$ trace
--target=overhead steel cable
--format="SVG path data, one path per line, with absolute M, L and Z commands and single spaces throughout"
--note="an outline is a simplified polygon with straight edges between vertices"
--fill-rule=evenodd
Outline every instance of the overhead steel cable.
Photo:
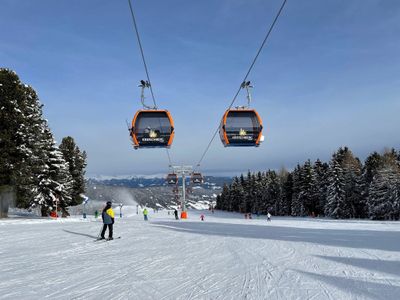
M 151 82 L 147 65 L 145 58 L 144 51 L 142 45 L 138 28 L 131 0 L 128 0 L 128 2 L 131 14 L 135 32 L 136 33 L 137 41 L 139 46 L 142 59 L 145 71 L 149 85 L 148 87 L 149 87 L 151 93 L 152 99 L 154 105 L 154 109 L 158 108 L 153 91 Z M 169 163 L 169 167 L 173 166 L 172 165 L 172 162 L 170 154 L 168 149 L 166 149 L 166 151 Z M 161 119 L 160 121 L 160 127 L 161 125 Z
M 169 151 L 169 149 L 166 149 L 167 157 L 168 155 L 169 164 L 169 168 L 173 167 L 172 166 L 172 162 L 171 157 Z
M 147 80 L 149 83 L 149 88 L 151 92 L 154 108 L 157 109 L 157 106 L 155 98 L 153 91 L 149 74 L 147 64 L 145 59 L 144 52 L 141 41 L 136 20 L 131 2 L 131 0 L 128 0 L 129 5 L 133 23 L 138 43 L 140 49 L 141 55 L 145 70 L 147 78 Z
M 239 87 L 230 104 L 227 110 L 231 109 L 237 98 L 242 88 L 242 83 L 246 81 L 256 62 L 269 37 L 287 1 L 288 0 L 284 0 L 281 5 L 271 25 L 270 25 L 265 37 L 258 50 L 252 62 L 239 86 Z M 198 168 L 199 167 L 209 149 L 219 130 L 219 126 L 218 126 L 211 139 L 201 157 L 197 164 Z

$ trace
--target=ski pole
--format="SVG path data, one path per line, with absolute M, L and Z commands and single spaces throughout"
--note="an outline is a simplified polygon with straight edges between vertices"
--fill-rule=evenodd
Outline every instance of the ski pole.
M 102 231 L 103 229 L 103 225 L 102 225 L 99 233 L 97 237 L 97 239 L 99 239 Z

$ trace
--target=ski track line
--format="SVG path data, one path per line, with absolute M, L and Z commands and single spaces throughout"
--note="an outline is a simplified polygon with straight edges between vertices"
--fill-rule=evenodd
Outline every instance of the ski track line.
M 193 298 L 199 297 L 199 291 L 203 296 L 207 292 L 202 286 L 206 285 L 211 280 L 213 276 L 207 275 L 203 275 L 205 270 L 200 263 L 200 270 L 196 272 L 195 277 L 190 280 L 187 280 L 177 285 L 173 289 L 169 289 L 167 294 L 164 294 L 164 297 L 161 299 L 173 299 L 173 296 L 176 295 L 179 290 L 183 290 L 186 291 L 188 286 L 193 285 L 193 287 L 190 292 L 188 296 L 185 296 L 184 300 L 188 297 Z M 196 244 L 191 246 L 190 248 L 194 248 L 201 249 L 200 253 L 205 251 L 202 249 L 202 247 L 196 247 L 197 243 L 200 245 L 204 243 L 203 239 L 199 239 L 201 240 L 197 240 Z M 211 254 L 217 250 L 217 246 L 214 246 L 213 249 L 208 249 L 208 253 Z M 198 253 L 193 253 L 193 256 L 197 257 Z M 193 268 L 195 265 L 197 268 L 197 264 L 190 266 Z M 183 252 L 186 250 L 182 250 Z M 200 273 L 198 275 L 196 273 Z M 210 293 L 213 291 L 209 291 Z M 197 292 L 197 294 L 194 293 Z M 207 256 L 209 255 L 204 255 Z
M 270 253 L 277 253 L 275 245 L 269 241 L 264 241 L 264 246 L 256 248 L 253 252 L 246 250 L 252 257 L 252 260 L 262 262 L 255 265 L 255 270 L 257 281 L 257 293 L 256 295 L 258 299 L 264 299 L 265 295 L 261 294 L 261 291 L 268 291 L 269 297 L 274 297 L 277 299 L 285 298 L 281 295 L 279 282 L 283 275 L 283 273 L 278 271 L 279 277 L 277 277 L 273 274 L 278 270 L 283 269 L 280 265 L 281 262 L 286 261 L 287 263 L 287 257 L 293 256 L 294 250 L 286 257 L 279 257 L 279 256 L 274 259 L 274 263 L 270 262 L 266 255 Z M 280 255 L 285 251 L 280 251 Z
M 245 270 L 243 277 L 241 292 L 244 297 L 247 298 L 264 299 L 265 296 L 260 293 L 263 291 L 270 291 L 267 293 L 272 294 L 276 293 L 276 287 L 272 284 L 270 282 L 274 281 L 274 276 L 271 269 L 275 267 L 270 268 L 271 264 L 268 265 L 265 263 L 266 259 L 264 255 L 260 254 L 264 249 L 268 247 L 267 242 L 263 240 L 263 246 L 251 249 L 252 251 L 245 247 L 240 248 L 241 255 L 238 254 L 238 250 L 236 250 L 231 247 L 230 250 L 236 259 L 236 260 L 240 261 L 242 266 Z M 260 278 L 262 278 L 261 273 L 265 274 L 263 284 Z M 279 299 L 279 295 L 274 295 L 277 296 Z M 262 272 L 260 271 L 262 268 Z
M 249 266 L 249 272 L 250 276 L 255 281 L 253 290 L 255 290 L 255 295 L 256 299 L 262 299 L 261 292 L 261 287 L 260 274 L 259 270 L 260 268 L 260 264 L 258 263 L 255 264 L 254 262 L 257 262 L 256 256 L 261 257 L 264 263 L 265 259 L 265 257 L 264 256 L 257 253 L 256 251 L 261 251 L 258 249 L 254 249 L 252 252 L 247 249 L 242 249 L 245 253 L 244 258 L 245 256 L 244 262 L 245 260 L 249 261 L 249 257 L 251 262 L 246 264 Z M 267 275 L 268 279 L 273 279 L 274 276 L 273 276 L 271 272 L 268 268 L 264 268 L 266 269 L 264 270 Z M 271 289 L 268 290 L 270 294 L 274 292 L 275 291 L 275 287 Z M 268 285 L 269 285 L 267 279 L 263 281 Z M 264 243 L 264 247 L 261 248 L 261 250 L 265 248 L 265 241 Z
M 211 290 L 209 286 L 207 291 L 203 289 L 200 285 L 204 285 L 208 286 L 209 285 L 208 282 L 214 283 L 211 281 L 213 277 L 216 278 L 217 282 L 219 281 L 219 283 L 230 280 L 227 278 L 225 279 L 223 278 L 227 276 L 223 276 L 217 277 L 217 275 L 221 275 L 220 271 L 213 269 L 212 271 L 211 269 L 212 276 L 206 275 L 201 275 L 201 271 L 199 276 L 194 276 L 196 277 L 191 280 L 193 282 L 191 283 L 188 281 L 186 284 L 178 286 L 173 290 L 172 290 L 170 294 L 166 295 L 165 299 L 173 295 L 177 290 L 181 289 L 187 285 L 188 284 L 192 284 L 203 290 L 202 295 L 215 293 L 217 289 L 215 289 Z M 198 295 L 194 295 L 194 293 L 191 293 L 194 298 L 196 298 L 200 296 Z M 209 250 L 210 254 L 214 252 L 215 253 L 217 253 L 213 250 Z M 197 256 L 195 252 L 193 256 Z M 181 297 L 185 300 L 186 298 Z M 222 289 L 225 287 L 221 287 Z M 223 265 L 222 268 L 224 267 Z
M 266 247 L 273 252 L 274 245 L 268 241 L 264 241 L 262 246 L 256 248 L 251 251 L 244 247 L 237 250 L 235 248 L 229 247 L 228 248 L 234 258 L 233 260 L 241 264 L 241 268 L 247 270 L 242 274 L 241 295 L 245 298 L 265 299 L 265 295 L 261 295 L 261 291 L 268 291 L 269 295 L 275 297 L 275 299 L 283 299 L 276 284 L 277 281 L 273 273 L 273 271 L 278 269 L 278 265 L 269 263 L 265 256 L 270 252 L 264 251 Z M 287 257 L 280 257 L 274 261 L 276 262 L 285 261 L 289 257 L 293 257 L 295 253 L 294 248 L 291 248 Z M 264 274 L 264 284 L 261 284 L 261 274 Z M 281 273 L 279 278 L 281 279 L 285 275 Z M 241 255 L 237 254 L 239 250 L 243 254 Z M 262 261 L 260 264 L 260 257 Z
M 240 263 L 242 270 L 244 270 L 244 273 L 239 273 L 238 277 L 242 278 L 240 293 L 242 297 L 242 299 L 247 299 L 247 293 L 249 282 L 249 277 L 247 269 L 248 267 L 238 253 L 233 247 L 229 246 L 228 247 L 227 249 L 229 250 L 233 257 L 236 262 Z
M 335 300 L 326 284 L 322 283 L 321 281 L 317 281 L 318 287 L 319 285 L 321 289 L 323 294 L 326 296 L 326 299 L 333 300 Z M 320 269 L 318 265 L 314 262 L 310 264 L 312 265 L 314 271 L 316 274 L 320 274 Z
M 354 284 L 353 278 L 359 279 L 361 282 L 363 278 L 361 278 L 356 275 L 354 270 L 351 269 L 355 267 L 353 267 L 347 264 L 345 264 L 335 263 L 342 266 L 343 268 L 342 273 L 344 276 L 353 287 L 355 290 L 352 291 L 353 294 L 357 293 L 358 295 L 362 295 L 363 289 L 368 288 L 366 287 L 361 287 L 357 285 L 359 284 Z M 338 257 L 342 257 L 346 258 L 349 256 L 344 253 L 345 252 L 349 252 L 353 254 L 355 252 L 347 249 L 339 248 L 335 249 L 337 253 Z M 350 293 L 349 297 L 353 296 Z M 338 275 L 339 277 L 339 274 L 335 274 Z M 365 285 L 365 284 L 366 283 L 362 284 Z
M 175 297 L 182 297 L 182 299 L 185 294 L 184 299 L 189 299 L 194 297 L 194 296 L 198 297 L 198 295 L 194 295 L 195 290 L 196 292 L 196 287 L 200 289 L 201 290 L 206 291 L 201 286 L 201 284 L 203 284 L 209 281 L 212 277 L 213 276 L 208 275 L 205 276 L 198 276 L 194 278 L 188 279 L 186 278 L 188 277 L 183 277 L 178 281 L 182 282 L 178 285 L 178 284 L 173 288 L 171 288 L 167 289 L 167 293 L 163 292 L 164 296 L 160 299 L 174 299 Z M 176 294 L 180 291 L 182 291 L 179 296 Z M 190 290 L 189 294 L 185 295 L 189 289 Z M 191 289 L 187 288 L 191 287 Z

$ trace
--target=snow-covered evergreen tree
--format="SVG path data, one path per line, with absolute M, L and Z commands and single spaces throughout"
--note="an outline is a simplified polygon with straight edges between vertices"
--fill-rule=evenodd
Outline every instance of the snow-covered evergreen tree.
M 362 194 L 364 200 L 368 199 L 369 187 L 375 175 L 377 174 L 378 170 L 382 165 L 382 156 L 378 153 L 375 151 L 366 158 L 363 168 L 362 173 L 362 180 L 361 184 Z
M 270 179 L 268 175 L 268 172 L 266 172 L 262 174 L 262 178 L 258 185 L 260 188 L 260 190 L 258 194 L 259 196 L 259 207 L 258 205 L 259 210 L 258 212 L 262 214 L 266 214 L 269 211 L 270 207 L 269 208 L 270 202 L 268 188 L 270 184 Z
M 327 196 L 328 178 L 328 174 L 329 166 L 327 163 L 323 163 L 318 159 L 317 159 L 313 166 L 315 177 L 316 186 L 317 194 L 317 204 L 315 210 L 315 212 L 316 216 L 320 215 L 324 215 L 324 208 L 326 204 Z
M 397 154 L 393 149 L 392 152 L 385 153 L 382 158 L 382 164 L 373 178 L 371 183 L 369 186 L 369 190 L 367 203 L 368 207 L 368 214 L 371 219 L 388 220 L 398 220 L 400 212 L 399 210 L 400 196 L 400 170 L 397 159 Z
M 234 177 L 233 181 L 229 188 L 229 196 L 230 202 L 229 200 L 230 206 L 229 211 L 233 211 L 238 212 L 240 209 L 240 205 L 242 201 L 242 194 L 239 195 L 239 190 L 242 191 L 242 188 L 241 183 L 238 177 Z
M 17 206 L 24 208 L 39 206 L 43 215 L 47 215 L 53 209 L 55 199 L 59 199 L 59 206 L 65 215 L 67 206 L 71 204 L 72 181 L 68 164 L 55 144 L 53 136 L 42 113 L 42 106 L 36 93 L 32 88 L 22 83 L 15 72 L 5 69 L 0 69 L 0 185 L 5 184 L 15 186 L 17 193 Z M 78 160 L 82 171 L 85 166 L 85 153 L 77 153 L 81 155 Z
M 334 218 L 349 218 L 350 216 L 348 206 L 346 202 L 344 186 L 345 186 L 343 172 L 338 159 L 334 156 L 330 164 L 329 174 L 328 181 L 329 184 L 327 190 L 327 202 L 325 208 L 325 215 Z
M 229 188 L 227 184 L 225 183 L 224 183 L 222 191 L 220 195 L 219 200 L 217 197 L 216 209 L 224 210 L 228 210 L 229 206 Z
M 310 215 L 315 214 L 316 209 L 318 204 L 318 193 L 315 174 L 314 175 L 314 170 L 311 164 L 310 160 L 307 160 L 301 168 L 301 174 L 300 189 L 301 191 L 299 195 L 299 199 L 302 204 L 303 202 L 304 210 L 304 215 Z
M 55 207 L 56 201 L 58 201 L 58 206 L 64 215 L 67 214 L 66 208 L 71 204 L 72 187 L 73 183 L 72 178 L 69 172 L 69 165 L 64 159 L 62 153 L 57 147 L 52 134 L 46 123 L 43 124 L 43 132 L 41 136 L 41 167 L 37 172 L 38 183 L 35 191 L 35 195 L 31 202 L 31 206 L 34 207 L 39 206 L 41 209 L 42 215 L 47 216 Z
M 284 168 L 281 168 L 277 174 L 278 180 L 279 196 L 277 200 L 277 215 L 287 215 L 288 213 L 288 206 L 291 202 L 287 203 L 287 196 L 285 190 L 286 186 L 285 185 L 287 181 L 288 177 L 290 173 Z
M 246 179 L 242 173 L 239 180 L 239 184 L 235 187 L 233 188 L 236 188 L 235 192 L 236 192 L 235 196 L 238 200 L 240 204 L 239 205 L 239 212 L 244 213 L 250 212 L 250 210 L 248 210 L 249 202 L 251 202 L 251 193 L 249 183 L 250 185 L 250 180 L 251 174 L 249 170 Z
M 10 184 L 16 187 L 17 195 L 17 206 L 27 208 L 33 195 L 33 189 L 36 185 L 37 179 L 34 172 L 38 169 L 40 150 L 40 138 L 42 127 L 44 121 L 42 115 L 42 107 L 34 90 L 30 87 L 22 83 L 14 72 L 7 69 L 0 69 L 0 80 L 1 84 L 0 89 L 1 96 L 0 123 L 0 144 L 1 152 L 0 173 L 2 184 Z
M 261 205 L 263 197 L 262 192 L 263 194 L 263 174 L 260 172 L 259 171 L 255 177 L 254 188 L 254 194 L 252 204 L 251 211 L 257 214 L 257 213 L 261 213 Z
M 288 216 L 292 215 L 292 208 L 293 188 L 293 177 L 292 173 L 288 173 L 285 179 L 283 180 L 282 185 L 282 193 L 281 191 L 282 197 L 282 215 L 286 215 Z
M 366 209 L 366 204 L 362 197 L 362 167 L 361 163 L 359 159 L 353 156 L 352 152 L 346 147 L 342 148 L 338 151 L 338 160 L 341 166 L 343 173 L 344 182 L 345 198 L 348 205 L 349 213 L 351 218 L 358 217 L 364 217 Z
M 84 177 L 86 164 L 86 155 L 85 151 L 81 152 L 79 148 L 72 137 L 68 136 L 68 137 L 63 138 L 59 148 L 61 151 L 65 160 L 69 166 L 69 172 L 71 175 L 73 180 L 72 189 L 72 196 L 71 205 L 76 205 L 81 204 L 83 200 L 82 196 L 85 191 L 85 181 Z
M 13 72 L 7 69 L 2 68 L 0 71 L 0 151 L 0 185 L 8 185 L 13 184 L 15 166 L 19 159 L 17 153 L 17 148 L 20 142 L 16 133 L 20 126 L 19 124 L 23 122 L 24 116 L 21 110 L 24 93 L 23 87 L 19 80 L 18 76 Z
M 267 194 L 267 209 L 265 213 L 271 213 L 275 215 L 279 215 L 280 205 L 279 207 L 280 201 L 280 192 L 279 179 L 275 171 L 273 170 L 268 170 L 267 174 L 266 174 L 268 182 L 267 189 L 266 188 Z
M 302 177 L 301 166 L 298 164 L 292 173 L 293 175 L 292 203 L 291 212 L 292 216 L 303 216 L 304 214 L 304 205 L 302 201 L 302 188 L 303 184 L 302 181 Z
M 220 194 L 218 194 L 216 198 L 216 202 L 215 209 L 219 210 L 223 210 L 221 203 L 222 201 L 221 202 L 222 193 Z

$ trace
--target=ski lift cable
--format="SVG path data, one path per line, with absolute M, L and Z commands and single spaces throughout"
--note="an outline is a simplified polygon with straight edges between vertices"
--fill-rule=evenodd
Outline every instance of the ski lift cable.
M 131 0 L 128 0 L 129 5 L 133 23 L 136 36 L 140 50 L 143 63 L 147 78 L 148 84 L 149 82 L 149 87 L 151 94 L 155 110 L 156 108 L 157 110 L 157 106 L 155 98 L 152 87 L 148 69 L 144 54 L 144 52 L 141 41 L 136 20 L 134 13 L 134 11 L 132 5 Z
M 145 71 L 147 78 L 148 86 L 150 90 L 154 106 L 154 109 L 157 109 L 157 105 L 152 87 L 152 86 L 147 65 L 144 54 L 144 51 L 142 45 L 138 28 L 131 0 L 128 0 L 128 2 L 130 9 L 131 14 L 135 32 L 138 43 L 140 50 L 143 63 Z M 166 149 L 166 151 L 169 163 L 169 167 L 173 166 L 172 165 L 172 162 L 170 154 L 168 149 Z
M 243 87 L 242 84 L 246 81 L 256 62 L 269 37 L 280 15 L 284 8 L 287 1 L 288 0 L 283 0 L 283 1 L 274 19 L 267 32 L 265 37 L 258 50 L 253 60 L 244 77 L 244 78 L 240 84 L 238 89 L 231 102 L 227 110 L 231 109 L 237 98 L 240 92 Z M 218 125 L 211 139 L 201 157 L 197 164 L 197 167 L 199 167 L 208 151 L 219 130 L 219 126 Z
M 171 157 L 169 151 L 169 149 L 165 149 L 166 151 L 169 162 L 169 168 L 173 167 L 172 166 L 172 162 Z

